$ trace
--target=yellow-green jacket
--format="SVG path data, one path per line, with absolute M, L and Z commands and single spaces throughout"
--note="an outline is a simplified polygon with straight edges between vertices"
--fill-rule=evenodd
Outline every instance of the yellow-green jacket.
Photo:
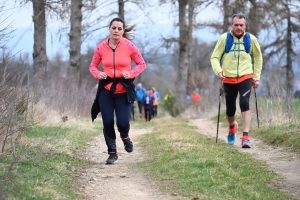
M 227 36 L 227 33 L 223 33 L 220 37 L 215 47 L 211 57 L 211 64 L 214 72 L 217 76 L 220 72 L 224 71 L 226 78 L 236 78 L 241 77 L 245 75 L 253 74 L 253 80 L 260 80 L 260 76 L 262 68 L 262 61 L 263 63 L 262 55 L 259 44 L 256 37 L 250 33 L 251 44 L 250 49 L 250 54 L 245 52 L 245 48 L 243 44 L 243 38 L 244 36 L 239 39 L 232 34 L 234 39 L 234 42 L 239 44 L 233 44 L 231 49 L 229 53 L 224 53 Z M 251 55 L 253 56 L 254 66 L 252 64 Z M 221 65 L 221 56 L 222 58 L 222 68 Z

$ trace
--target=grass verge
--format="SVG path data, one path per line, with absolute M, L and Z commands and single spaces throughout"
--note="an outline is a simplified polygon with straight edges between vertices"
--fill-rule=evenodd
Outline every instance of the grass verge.
M 281 110 L 284 106 L 282 102 L 271 101 L 267 99 L 259 99 L 258 106 L 264 109 L 259 109 L 259 121 L 260 127 L 258 128 L 256 111 L 255 108 L 251 108 L 252 118 L 250 133 L 250 137 L 253 136 L 263 141 L 264 143 L 275 146 L 285 147 L 295 152 L 300 153 L 300 142 L 299 144 L 300 136 L 300 100 L 294 98 L 293 105 L 293 112 L 288 115 Z M 224 125 L 227 126 L 226 114 L 225 110 L 221 110 L 220 115 L 220 122 L 223 122 Z M 238 113 L 236 116 L 236 120 L 240 125 L 238 131 L 242 133 L 241 119 Z M 219 116 L 215 116 L 211 119 L 217 122 L 217 117 Z
M 300 119 L 300 100 L 296 99 L 293 99 L 293 104 L 291 113 L 285 113 L 285 101 L 273 101 L 266 99 L 261 99 L 259 102 L 259 106 L 264 108 L 261 111 L 263 115 L 259 116 L 260 120 L 260 128 L 258 129 L 255 123 L 252 123 L 252 132 L 255 137 L 270 145 L 285 147 L 295 152 L 300 153 L 300 142 L 299 144 L 300 136 L 300 125 L 299 127 Z
M 16 163 L 8 177 L 4 190 L 8 195 L 8 199 L 83 199 L 76 190 L 76 183 L 74 178 L 78 169 L 89 166 L 91 163 L 81 158 L 81 153 L 86 149 L 86 143 L 90 141 L 97 133 L 94 128 L 100 129 L 101 123 L 87 123 L 87 119 L 81 121 L 75 126 L 51 127 L 37 126 L 27 129 L 26 135 L 21 138 L 16 145 L 16 153 L 19 157 L 20 162 Z M 13 162 L 11 153 L 0 157 L 0 163 L 1 167 L 0 176 L 6 174 L 11 163 Z M 91 127 L 81 127 L 81 124 L 91 124 Z
M 188 125 L 188 121 L 184 119 L 172 118 L 164 118 L 150 122 L 154 125 L 152 134 L 139 136 L 144 149 L 151 159 L 138 164 L 145 173 L 149 174 L 162 189 L 164 191 L 190 197 L 196 196 L 200 199 L 256 199 L 272 200 L 274 199 L 281 200 L 293 199 L 292 197 L 269 186 L 270 185 L 281 179 L 281 177 L 275 173 L 268 171 L 265 163 L 251 158 L 249 155 L 240 153 L 221 141 L 216 145 L 213 141 L 208 139 L 195 131 L 195 128 Z

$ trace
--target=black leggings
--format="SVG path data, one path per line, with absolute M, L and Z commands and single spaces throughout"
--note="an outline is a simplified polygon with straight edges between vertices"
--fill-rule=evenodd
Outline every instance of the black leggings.
M 130 115 L 132 104 L 128 103 L 127 97 L 127 93 L 116 94 L 105 89 L 102 89 L 99 95 L 98 102 L 100 106 L 101 110 L 101 114 L 104 128 L 103 131 L 108 150 L 108 153 L 117 153 L 116 140 L 116 135 L 114 125 L 115 121 L 114 116 L 116 116 L 116 124 L 121 138 L 127 138 L 129 133 L 130 125 Z
M 224 83 L 224 90 L 226 102 L 226 113 L 228 117 L 232 117 L 235 115 L 236 109 L 236 101 L 238 93 L 239 93 L 239 103 L 241 111 L 242 112 L 244 112 L 250 110 L 249 105 L 249 101 L 251 92 L 252 84 L 252 79 L 247 79 L 237 84 L 232 84 Z

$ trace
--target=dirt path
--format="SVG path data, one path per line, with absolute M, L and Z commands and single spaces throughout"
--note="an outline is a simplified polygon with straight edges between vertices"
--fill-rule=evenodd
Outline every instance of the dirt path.
M 128 154 L 123 147 L 122 141 L 118 138 L 117 143 L 119 156 L 119 160 L 118 164 L 112 165 L 105 165 L 104 163 L 108 156 L 106 152 L 106 146 L 102 135 L 97 136 L 92 143 L 88 143 L 89 148 L 85 155 L 86 159 L 90 160 L 94 162 L 93 166 L 78 173 L 78 179 L 80 186 L 80 192 L 85 195 L 85 199 L 118 200 L 179 200 L 191 199 L 182 197 L 176 195 L 176 191 L 171 194 L 166 194 L 159 191 L 156 185 L 152 182 L 143 174 L 132 169 L 133 164 L 144 160 L 147 157 L 139 152 L 139 145 L 135 139 L 139 135 L 148 133 L 152 130 L 138 129 L 131 128 L 129 136 L 133 139 L 135 146 L 134 152 Z M 295 154 L 279 148 L 275 148 L 264 144 L 258 140 L 251 138 L 252 149 L 242 149 L 240 141 L 238 140 L 241 136 L 238 132 L 236 144 L 232 146 L 241 152 L 251 154 L 254 158 L 265 161 L 269 165 L 269 169 L 275 172 L 282 174 L 286 179 L 282 182 L 278 183 L 276 187 L 291 194 L 300 199 L 300 164 L 299 157 Z M 199 132 L 206 135 L 213 140 L 215 140 L 216 134 L 216 122 L 206 119 L 190 120 L 191 125 L 196 126 Z M 219 127 L 219 140 L 226 140 L 227 132 L 227 128 Z
M 276 172 L 283 175 L 285 179 L 283 182 L 277 183 L 276 187 L 281 190 L 288 192 L 296 197 L 300 198 L 300 160 L 298 156 L 294 153 L 290 152 L 286 149 L 269 146 L 264 144 L 260 141 L 250 136 L 252 148 L 246 149 L 241 148 L 241 140 L 242 134 L 237 133 L 237 138 L 235 144 L 233 145 L 238 151 L 251 154 L 253 158 L 265 161 L 269 166 L 269 170 Z M 198 119 L 194 120 L 189 120 L 192 125 L 197 127 L 199 132 L 206 135 L 210 138 L 215 141 L 216 137 L 216 132 L 217 122 L 207 119 Z M 221 126 L 220 123 L 219 130 L 218 139 L 221 139 L 227 141 L 227 137 L 228 129 Z
M 188 198 L 176 196 L 176 191 L 172 194 L 165 194 L 159 191 L 155 184 L 148 179 L 145 175 L 135 171 L 131 168 L 135 163 L 143 161 L 147 157 L 139 152 L 139 145 L 134 139 L 139 135 L 149 133 L 149 130 L 143 129 L 131 129 L 130 134 L 135 146 L 133 153 L 127 153 L 124 149 L 123 144 L 120 138 L 117 139 L 117 143 L 119 158 L 118 163 L 114 165 L 105 165 L 104 163 L 108 156 L 106 152 L 107 150 L 104 140 L 103 135 L 97 136 L 94 141 L 88 144 L 90 147 L 85 155 L 87 159 L 93 161 L 94 165 L 90 168 L 82 171 L 78 174 L 78 180 L 81 186 L 80 191 L 85 195 L 85 199 L 102 200 L 180 200 L 184 200 Z

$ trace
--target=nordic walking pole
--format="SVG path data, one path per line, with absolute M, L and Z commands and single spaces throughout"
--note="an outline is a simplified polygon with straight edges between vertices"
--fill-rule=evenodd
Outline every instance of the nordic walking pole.
M 222 92 L 223 80 L 221 80 L 220 83 L 220 89 L 219 87 L 220 91 L 219 101 L 218 116 L 217 129 L 216 140 L 216 144 L 218 140 L 218 133 L 219 125 L 220 111 L 221 102 Z
M 257 117 L 258 129 L 259 127 L 259 123 L 258 112 L 257 99 L 256 92 L 256 88 L 254 88 L 255 99 L 256 103 L 256 111 Z

